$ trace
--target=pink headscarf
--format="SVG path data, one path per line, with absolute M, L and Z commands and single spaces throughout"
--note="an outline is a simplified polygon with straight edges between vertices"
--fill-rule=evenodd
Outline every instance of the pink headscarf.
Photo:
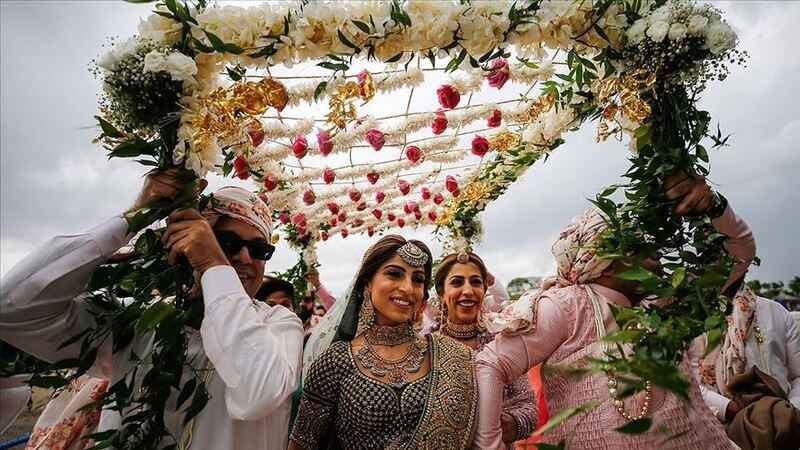
M 220 189 L 213 194 L 214 200 L 212 207 L 203 212 L 204 217 L 210 222 L 212 227 L 221 216 L 227 216 L 244 222 L 251 225 L 256 228 L 263 234 L 265 239 L 269 242 L 272 234 L 272 226 L 269 209 L 263 201 L 255 194 L 242 188 L 229 186 Z

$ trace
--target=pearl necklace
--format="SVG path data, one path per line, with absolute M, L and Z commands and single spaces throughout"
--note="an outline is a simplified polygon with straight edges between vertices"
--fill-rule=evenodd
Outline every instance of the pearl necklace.
M 620 415 L 628 421 L 632 421 L 641 419 L 647 416 L 652 398 L 652 386 L 650 381 L 645 380 L 645 399 L 641 407 L 638 415 L 633 416 L 625 410 L 623 399 L 619 396 L 617 379 L 613 376 L 609 374 L 608 385 L 609 396 L 614 399 L 613 404 Z

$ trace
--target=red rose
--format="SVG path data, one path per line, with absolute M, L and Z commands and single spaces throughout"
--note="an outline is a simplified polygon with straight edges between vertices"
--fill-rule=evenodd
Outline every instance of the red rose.
M 335 172 L 332 168 L 326 167 L 323 171 L 323 179 L 326 184 L 330 184 L 334 182 L 335 180 Z
M 233 161 L 233 168 L 237 177 L 243 180 L 249 179 L 250 175 L 249 166 L 245 158 L 238 154 Z
M 329 221 L 329 223 L 331 227 L 335 227 L 338 223 L 338 221 L 337 217 L 332 217 Z
M 326 242 L 329 237 L 329 235 L 327 231 L 322 231 L 321 234 L 321 239 Z
M 371 237 L 374 235 L 374 231 L 373 227 L 368 227 L 367 230 L 368 236 Z
M 401 228 L 403 228 L 405 224 L 405 220 L 402 218 L 397 218 L 397 225 Z
M 265 132 L 264 132 L 260 122 L 252 122 L 247 126 L 246 131 L 250 139 L 251 143 L 253 147 L 258 147 L 263 141 L 265 137 Z
M 387 215 L 387 219 L 390 223 L 391 222 L 395 221 L 396 217 L 395 214 L 392 213 L 388 213 Z
M 479 135 L 475 135 L 472 140 L 471 145 L 471 150 L 473 154 L 483 158 L 489 150 L 489 141 L 485 138 Z
M 279 214 L 279 221 L 283 224 L 285 225 L 289 223 L 290 222 L 290 218 L 288 213 L 283 212 Z
M 444 196 L 440 193 L 436 193 L 433 198 L 434 203 L 438 205 L 441 204 L 444 200 Z
M 458 189 L 458 185 L 457 181 L 454 176 L 450 175 L 449 174 L 446 178 L 445 182 L 445 186 L 448 191 L 452 193 Z
M 353 221 L 352 226 L 355 228 L 362 226 L 364 224 L 364 220 L 358 218 Z
M 337 216 L 339 221 L 343 223 L 345 222 L 347 218 L 347 214 L 345 210 L 340 210 Z
M 365 97 L 367 93 L 366 94 L 365 87 L 365 82 L 369 74 L 367 70 L 365 69 L 360 72 L 357 76 L 358 83 L 359 89 L 359 94 L 361 97 Z
M 424 200 L 429 200 L 431 197 L 431 193 L 429 189 L 430 188 L 424 187 L 422 188 L 421 189 L 421 198 Z
M 382 215 L 382 210 L 378 208 L 372 210 L 372 214 L 374 215 L 376 219 L 381 219 Z
M 349 233 L 347 229 L 346 228 L 342 228 L 340 229 L 340 233 L 343 239 L 347 237 Z
M 381 150 L 385 143 L 385 137 L 384 133 L 376 129 L 371 129 L 367 131 L 365 137 L 367 142 L 377 151 Z
M 333 148 L 333 142 L 330 136 L 326 130 L 320 130 L 317 135 L 317 140 L 319 148 L 320 153 L 324 156 L 330 154 Z
M 447 129 L 448 125 L 448 120 L 445 115 L 442 111 L 438 111 L 436 114 L 434 119 L 432 123 L 432 132 L 437 135 L 441 134 Z
M 457 189 L 456 190 L 452 192 L 452 196 L 454 197 L 458 197 L 460 195 L 460 191 L 461 190 Z
M 306 234 L 306 230 L 305 225 L 304 225 L 297 227 L 297 231 L 298 235 L 302 236 Z
M 277 187 L 278 183 L 278 179 L 272 174 L 268 173 L 269 174 L 265 174 L 263 182 L 264 186 L 264 187 L 267 191 L 271 191 L 275 189 Z
M 432 221 L 434 221 L 437 219 L 437 215 L 435 211 L 430 211 L 428 214 L 428 218 Z
M 336 214 L 339 212 L 339 206 L 337 203 L 333 202 L 328 202 L 326 205 L 330 212 L 335 215 Z
M 447 84 L 440 86 L 437 90 L 437 94 L 438 100 L 441 106 L 446 109 L 453 109 L 459 104 L 460 100 L 460 95 L 458 91 L 452 85 Z
M 298 133 L 295 137 L 292 147 L 293 152 L 296 158 L 300 159 L 304 157 L 307 153 L 308 145 L 306 138 L 302 134 Z
M 379 178 L 379 173 L 373 171 L 373 172 L 368 173 L 366 176 L 369 182 L 374 185 L 378 180 Z
M 500 110 L 498 109 L 494 109 L 491 116 L 487 119 L 487 125 L 490 127 L 497 127 L 501 125 L 502 119 L 502 114 Z
M 366 202 L 362 202 L 360 203 L 359 203 L 356 209 L 359 211 L 362 211 L 366 209 L 367 208 L 367 204 Z
M 415 210 L 414 215 L 416 219 L 416 220 L 420 220 L 422 217 L 422 213 L 420 211 L 416 211 Z
M 402 179 L 400 179 L 397 184 L 398 188 L 401 192 L 403 195 L 407 195 L 410 191 L 410 184 L 406 181 Z
M 355 203 L 359 202 L 361 198 L 361 192 L 354 188 L 351 188 L 348 193 L 350 199 Z
M 422 155 L 422 152 L 419 147 L 413 145 L 406 147 L 406 158 L 414 164 L 418 162 Z
M 295 213 L 291 218 L 291 223 L 296 226 L 298 227 L 303 226 L 305 226 L 306 222 L 306 218 L 304 214 L 302 213 Z
M 412 209 L 410 207 L 409 202 L 408 202 L 404 204 L 403 209 L 405 214 L 410 214 L 412 213 Z
M 509 78 L 509 66 L 507 60 L 503 58 L 498 58 L 493 60 L 490 66 L 490 72 L 486 75 L 489 85 L 498 89 L 502 88 Z
M 307 205 L 311 205 L 315 203 L 316 197 L 314 191 L 310 189 L 307 189 L 303 194 L 303 202 Z
M 377 191 L 375 195 L 375 199 L 377 203 L 381 203 L 385 198 L 385 194 L 381 191 Z
M 263 192 L 258 194 L 259 199 L 266 204 L 269 204 L 269 199 L 267 195 Z

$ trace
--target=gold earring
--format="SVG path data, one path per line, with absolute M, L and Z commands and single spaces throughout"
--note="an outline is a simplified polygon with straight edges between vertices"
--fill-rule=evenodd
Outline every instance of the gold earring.
M 360 308 L 356 335 L 360 335 L 374 324 L 375 316 L 374 309 L 369 291 L 366 287 L 363 293 L 362 303 Z

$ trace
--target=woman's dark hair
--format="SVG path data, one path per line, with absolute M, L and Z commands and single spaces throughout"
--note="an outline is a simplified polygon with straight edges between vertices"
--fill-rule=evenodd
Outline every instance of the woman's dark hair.
M 444 287 L 445 281 L 455 263 L 461 263 L 459 260 L 459 254 L 449 254 L 442 259 L 437 266 L 436 272 L 433 277 L 435 288 L 438 296 L 441 298 L 444 293 Z M 467 252 L 466 255 L 468 258 L 465 263 L 472 263 L 476 265 L 480 271 L 485 290 L 488 286 L 489 282 L 488 277 L 488 271 L 482 259 L 476 254 L 471 252 Z
M 351 292 L 348 304 L 334 340 L 340 340 L 351 341 L 355 336 L 359 314 L 363 297 L 363 290 L 381 266 L 394 256 L 399 249 L 408 242 L 413 243 L 427 255 L 427 261 L 424 267 L 425 276 L 424 295 L 424 300 L 428 300 L 428 287 L 430 286 L 432 269 L 432 255 L 430 249 L 423 242 L 416 240 L 408 240 L 398 235 L 386 235 L 376 242 L 365 252 Z
M 265 276 L 262 284 L 258 291 L 254 297 L 258 300 L 265 301 L 268 296 L 275 292 L 284 291 L 290 299 L 294 299 L 294 288 L 292 284 L 284 280 L 275 277 Z

